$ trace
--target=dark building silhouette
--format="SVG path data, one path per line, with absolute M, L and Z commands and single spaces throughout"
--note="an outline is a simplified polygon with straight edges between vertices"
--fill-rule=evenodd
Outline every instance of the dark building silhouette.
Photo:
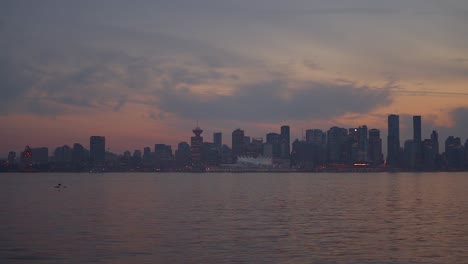
M 16 152 L 12 151 L 11 150 L 8 154 L 8 160 L 7 158 L 8 165 L 9 167 L 16 166 L 17 164 L 16 156 Z
M 218 133 L 213 133 L 213 143 L 219 147 L 220 149 L 222 146 L 222 133 L 220 132 L 216 132 Z
M 105 137 L 101 136 L 91 136 L 90 139 L 90 162 L 94 165 L 104 165 L 106 160 L 105 139 Z
M 286 125 L 282 126 L 281 127 L 280 132 L 281 130 L 280 139 L 280 157 L 284 159 L 286 159 L 290 157 L 290 132 L 290 127 Z
M 32 163 L 35 164 L 47 164 L 49 161 L 49 151 L 47 147 L 40 147 L 38 148 L 31 148 L 32 159 Z
M 83 167 L 86 165 L 88 158 L 87 150 L 80 144 L 79 143 L 75 143 L 73 146 L 72 155 L 72 160 L 73 164 L 77 167 Z
M 214 167 L 218 166 L 221 162 L 221 156 L 219 147 L 215 144 L 214 143 L 204 142 L 202 148 L 202 160 L 204 165 L 209 168 L 210 167 Z
M 317 147 L 314 143 L 310 143 L 304 140 L 301 141 L 297 139 L 292 143 L 291 162 L 291 166 L 298 169 L 311 170 L 314 168 L 317 160 Z
M 378 129 L 370 129 L 369 132 L 369 152 L 368 154 L 370 163 L 376 165 L 381 164 L 383 163 L 382 144 L 382 140 L 380 136 L 380 130 Z
M 328 130 L 327 135 L 327 147 L 328 161 L 332 163 L 342 162 L 346 162 L 346 147 L 345 143 L 348 136 L 347 130 L 345 128 L 333 127 Z
M 389 115 L 388 118 L 388 125 L 387 148 L 387 162 L 389 166 L 394 167 L 398 167 L 399 165 L 400 142 L 399 121 L 399 116 L 397 115 Z
M 316 158 L 317 158 L 316 162 L 319 163 L 324 163 L 326 160 L 326 148 L 327 144 L 326 139 L 326 135 L 322 130 L 318 129 L 310 129 L 306 130 L 306 142 L 309 143 L 313 144 L 317 149 Z
M 368 160 L 368 146 L 369 142 L 368 137 L 368 129 L 366 125 L 363 125 L 358 127 L 357 131 L 358 135 L 358 142 L 357 148 L 358 146 L 357 158 L 356 162 L 367 162 Z
M 204 168 L 202 162 L 202 154 L 203 138 L 201 135 L 204 131 L 197 126 L 196 128 L 192 130 L 195 135 L 191 137 L 191 144 L 190 146 L 191 150 L 191 154 L 192 170 L 196 171 L 200 171 L 204 170 Z
M 186 142 L 180 142 L 176 151 L 175 150 L 175 154 L 176 166 L 180 169 L 188 169 L 191 165 L 191 152 L 190 145 Z
M 434 130 L 433 130 L 431 134 L 431 141 L 432 141 L 435 154 L 438 155 L 440 154 L 439 147 L 438 133 Z
M 73 149 L 71 148 L 67 145 L 63 145 L 63 146 L 55 148 L 54 152 L 54 156 L 55 168 L 58 170 L 67 170 L 72 168 Z
M 457 137 L 450 136 L 446 139 L 445 144 L 445 161 L 446 169 L 450 170 L 451 171 L 456 171 L 461 170 L 464 166 L 464 162 L 465 158 L 464 156 L 465 150 L 461 143 L 461 139 Z
M 411 158 L 412 169 L 416 170 L 420 170 L 422 167 L 422 131 L 421 133 L 422 127 L 421 116 L 413 116 L 413 147 L 414 149 L 412 159 Z
M 437 156 L 435 147 L 434 142 L 430 139 L 426 139 L 422 141 L 422 158 L 423 160 L 422 165 L 422 169 L 428 171 L 432 171 L 436 169 L 436 158 Z
M 245 135 L 244 136 L 244 131 L 240 129 L 237 129 L 232 132 L 232 153 L 233 161 L 236 161 L 238 156 L 244 155 L 245 151 L 245 143 L 244 139 Z
M 257 157 L 263 155 L 263 138 L 252 138 L 252 139 L 251 143 L 246 146 L 246 151 L 245 155 L 253 157 Z
M 404 145 L 402 163 L 400 163 L 400 165 L 407 169 L 412 169 L 414 166 L 412 157 L 414 157 L 414 143 L 413 139 L 409 139 L 405 141 Z
M 142 158 L 144 163 L 148 163 L 152 161 L 152 155 L 151 148 L 149 147 L 145 147 L 143 151 L 143 156 Z
M 173 153 L 172 154 L 172 149 L 170 145 L 162 144 L 155 144 L 154 153 L 154 158 L 156 162 L 165 161 L 172 159 Z
M 32 167 L 33 161 L 31 148 L 28 146 L 26 146 L 24 150 L 21 154 L 21 167 L 23 170 L 27 170 L 32 169 Z
M 274 158 L 280 158 L 281 156 L 281 135 L 277 133 L 268 133 L 266 136 L 266 143 L 264 147 L 266 151 L 264 152 L 268 153 L 264 155 L 270 156 Z

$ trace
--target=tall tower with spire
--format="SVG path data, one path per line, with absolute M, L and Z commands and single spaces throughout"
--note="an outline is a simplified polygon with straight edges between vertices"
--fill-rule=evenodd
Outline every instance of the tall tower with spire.
M 191 146 L 190 146 L 192 162 L 192 170 L 197 171 L 201 171 L 204 169 L 203 166 L 202 159 L 201 155 L 203 142 L 203 137 L 200 135 L 204 132 L 203 131 L 197 124 L 196 128 L 192 130 L 195 135 L 191 137 Z

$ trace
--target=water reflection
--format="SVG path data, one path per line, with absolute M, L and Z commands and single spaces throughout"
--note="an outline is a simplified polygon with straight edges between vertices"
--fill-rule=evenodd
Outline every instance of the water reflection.
M 425 174 L 98 174 L 64 174 L 59 177 L 69 187 L 59 192 L 51 187 L 57 182 L 55 174 L 34 174 L 0 175 L 0 212 L 6 217 L 0 218 L 0 263 L 23 263 L 28 260 L 37 263 L 229 263 L 233 262 L 252 263 L 311 263 L 460 263 L 468 258 L 468 231 L 465 224 L 468 214 L 468 199 L 465 193 L 468 183 L 468 174 Z

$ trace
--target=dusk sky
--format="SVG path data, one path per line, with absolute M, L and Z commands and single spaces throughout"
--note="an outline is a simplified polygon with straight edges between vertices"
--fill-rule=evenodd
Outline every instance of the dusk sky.
M 242 128 L 249 137 L 264 137 L 267 132 L 278 132 L 281 125 L 291 125 L 291 139 L 300 138 L 302 130 L 317 128 L 327 131 L 331 126 L 354 127 L 365 124 L 370 128 L 379 128 L 385 146 L 388 114 L 400 114 L 402 142 L 412 136 L 411 115 L 423 115 L 423 138 L 427 138 L 433 129 L 439 130 L 441 143 L 450 134 L 461 137 L 463 142 L 468 138 L 468 1 L 410 0 L 331 0 L 323 1 L 301 0 L 215 0 L 125 1 L 121 0 L 39 1 L 3 0 L 0 9 L 0 157 L 5 157 L 10 150 L 21 151 L 26 144 L 33 147 L 48 146 L 51 153 L 55 147 L 78 142 L 88 148 L 90 135 L 105 135 L 107 148 L 114 152 L 131 151 L 159 143 L 171 144 L 175 150 L 179 141 L 189 141 L 197 120 L 204 131 L 205 141 L 212 141 L 212 132 L 223 132 L 223 143 L 230 145 L 232 130 Z

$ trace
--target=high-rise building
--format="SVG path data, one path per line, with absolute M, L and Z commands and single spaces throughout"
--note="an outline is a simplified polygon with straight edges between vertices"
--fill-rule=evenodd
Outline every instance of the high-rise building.
M 16 165 L 17 161 L 16 160 L 16 152 L 12 151 L 11 150 L 8 154 L 8 164 L 10 167 L 14 165 Z
M 368 129 L 366 125 L 362 125 L 364 126 L 359 126 L 357 131 L 358 135 L 358 154 L 358 161 L 361 162 L 367 162 L 368 158 L 368 142 L 369 144 L 368 137 Z
M 202 154 L 203 138 L 201 135 L 203 131 L 200 127 L 197 126 L 196 128 L 192 130 L 195 135 L 191 137 L 191 143 L 190 147 L 191 153 L 192 169 L 195 171 L 200 171 L 204 169 L 203 167 L 202 160 Z
M 269 146 L 264 146 L 268 149 L 267 153 L 270 155 L 271 154 L 271 157 L 276 158 L 280 158 L 281 156 L 281 135 L 277 133 L 268 133 L 266 136 L 266 144 Z M 271 149 L 271 153 L 270 152 Z
M 413 116 L 413 147 L 414 149 L 412 159 L 412 165 L 413 165 L 412 169 L 416 169 L 417 170 L 421 169 L 422 163 L 422 143 L 421 122 L 421 116 Z
M 285 158 L 285 159 L 290 157 L 290 127 L 286 125 L 282 126 L 281 125 L 281 130 L 280 147 L 281 155 L 280 153 L 281 158 Z
M 47 164 L 49 160 L 49 151 L 47 147 L 39 147 L 37 148 L 31 148 L 32 158 L 32 163 L 37 164 Z
M 240 129 L 237 129 L 232 132 L 232 152 L 233 160 L 236 160 L 238 156 L 244 155 L 245 150 L 244 131 Z
M 73 146 L 72 155 L 72 162 L 76 165 L 78 166 L 83 165 L 86 163 L 86 153 L 85 149 L 81 144 L 77 143 L 76 142 Z
M 370 162 L 375 165 L 384 163 L 383 162 L 382 145 L 382 140 L 380 136 L 380 130 L 378 129 L 370 129 L 369 132 L 369 150 L 368 154 Z
M 214 144 L 220 148 L 222 147 L 222 133 L 220 132 L 218 132 L 213 134 L 213 140 Z
M 310 129 L 306 130 L 306 142 L 308 143 L 312 143 L 318 146 L 321 146 L 325 144 L 326 137 L 324 132 L 322 130 L 318 129 Z
M 91 136 L 90 139 L 90 160 L 92 164 L 97 165 L 103 165 L 105 162 L 106 155 L 105 150 L 105 137 L 101 136 Z
M 24 151 L 21 154 L 21 167 L 24 169 L 30 169 L 32 166 L 32 152 L 30 147 L 28 146 L 26 146 Z
M 72 154 L 73 156 L 72 149 L 67 145 L 63 145 L 65 146 L 57 147 L 54 151 L 54 157 L 56 165 L 61 165 L 59 166 L 68 165 L 72 162 Z
M 176 151 L 175 150 L 175 155 L 176 163 L 177 167 L 181 169 L 185 169 L 189 167 L 191 164 L 191 152 L 190 145 L 186 142 L 180 142 Z
M 439 153 L 439 145 L 438 134 L 434 129 L 431 134 L 431 141 L 432 141 L 435 154 L 435 155 L 439 155 L 440 151 Z
M 348 135 L 347 131 L 345 128 L 333 127 L 327 131 L 327 147 L 328 161 L 331 162 L 345 162 L 344 157 L 343 159 L 344 145 L 345 141 Z
M 388 125 L 387 148 L 387 161 L 388 165 L 394 167 L 398 167 L 399 165 L 400 140 L 399 125 L 399 116 L 397 115 L 389 115 L 388 118 Z

